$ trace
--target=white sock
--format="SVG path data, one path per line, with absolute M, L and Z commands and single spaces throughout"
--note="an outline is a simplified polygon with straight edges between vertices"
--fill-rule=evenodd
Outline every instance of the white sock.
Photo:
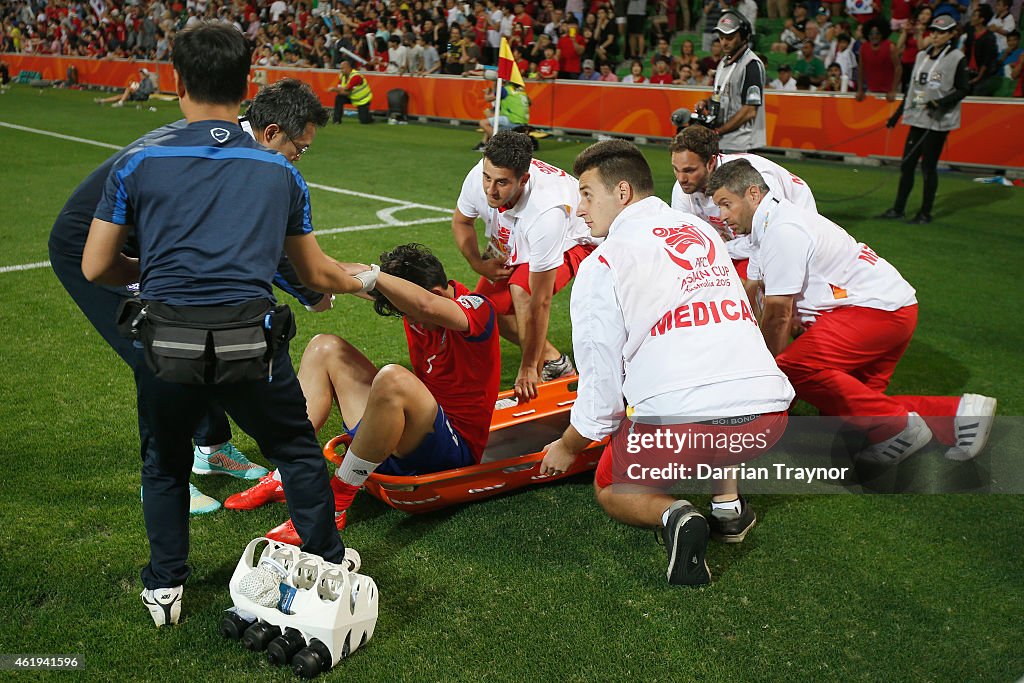
M 210 446 L 198 446 L 199 452 L 205 455 L 210 455 L 212 454 L 224 446 L 227 442 L 223 443 Z
M 672 506 L 668 506 L 670 507 L 666 508 L 662 515 L 662 526 L 667 527 L 670 514 L 671 510 L 672 510 Z
M 336 470 L 335 475 L 342 481 L 352 486 L 358 487 L 361 486 L 380 463 L 373 462 L 364 460 L 358 457 L 350 447 L 346 453 L 342 463 Z
M 741 511 L 741 504 L 738 496 L 735 500 L 729 501 L 712 501 L 712 511 L 719 510 L 728 510 L 733 512 L 738 515 Z
M 279 470 L 275 469 L 272 474 L 272 478 L 273 480 L 278 482 L 282 482 L 282 480 L 281 475 Z

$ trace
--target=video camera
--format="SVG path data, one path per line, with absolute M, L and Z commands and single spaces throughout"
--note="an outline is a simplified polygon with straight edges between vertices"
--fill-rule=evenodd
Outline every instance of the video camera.
M 674 111 L 671 116 L 671 123 L 676 126 L 677 132 L 691 125 L 701 125 L 708 128 L 716 128 L 718 118 L 720 111 L 720 102 L 714 99 L 707 99 L 706 106 L 704 113 L 691 112 L 691 110 L 685 108 L 681 108 Z

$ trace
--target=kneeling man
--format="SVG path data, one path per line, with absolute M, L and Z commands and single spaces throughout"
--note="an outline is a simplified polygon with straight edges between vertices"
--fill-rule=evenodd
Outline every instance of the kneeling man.
M 673 455 L 694 464 L 736 464 L 759 456 L 783 434 L 793 389 L 768 352 L 721 237 L 714 228 L 696 216 L 673 210 L 655 195 L 651 169 L 640 151 L 627 141 L 615 140 L 595 144 L 578 156 L 573 167 L 580 186 L 579 212 L 596 237 L 607 237 L 581 265 L 570 301 L 574 350 L 581 379 L 568 428 L 560 439 L 549 445 L 540 473 L 563 472 L 591 441 L 614 435 L 599 462 L 595 477 L 596 499 L 614 520 L 640 527 L 659 527 L 668 552 L 668 581 L 673 584 L 705 584 L 711 577 L 704 559 L 710 524 L 693 506 L 664 492 L 664 484 L 633 475 L 638 458 L 656 462 L 665 453 L 631 457 L 632 451 L 621 446 L 637 434 L 654 431 L 652 424 L 671 425 L 669 431 L 696 437 L 684 451 Z M 740 542 L 757 520 L 751 508 L 738 494 L 734 476 L 714 481 L 710 534 L 726 542 Z M 748 444 L 733 453 L 721 448 L 722 439 L 736 443 Z M 626 403 L 633 408 L 632 419 L 626 419 Z M 769 436 L 764 440 L 742 438 L 756 434 Z
M 765 290 L 765 305 L 761 326 L 767 346 L 796 389 L 797 397 L 817 407 L 822 415 L 841 416 L 865 431 L 869 446 L 857 456 L 862 460 L 880 464 L 897 464 L 928 444 L 933 437 L 950 447 L 945 456 L 958 461 L 973 458 L 986 443 L 996 406 L 996 399 L 975 394 L 946 397 L 885 395 L 885 390 L 916 329 L 918 310 L 915 290 L 890 263 L 834 223 L 773 194 L 755 166 L 742 159 L 721 166 L 709 177 L 708 188 L 723 218 L 738 234 L 749 234 L 760 261 Z M 791 318 L 795 309 L 806 331 L 790 343 Z

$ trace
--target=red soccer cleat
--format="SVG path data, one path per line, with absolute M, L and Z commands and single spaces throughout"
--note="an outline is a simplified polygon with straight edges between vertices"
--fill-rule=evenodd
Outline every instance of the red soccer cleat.
M 266 475 L 260 479 L 256 485 L 242 492 L 232 495 L 225 500 L 223 506 L 228 509 L 245 510 L 251 510 L 273 502 L 286 502 L 285 494 L 281 482 L 274 480 L 272 475 Z
M 304 543 L 297 532 L 291 519 L 276 527 L 265 534 L 266 538 L 291 545 L 300 546 Z M 345 512 L 335 513 L 336 528 L 341 531 L 345 528 L 347 516 Z

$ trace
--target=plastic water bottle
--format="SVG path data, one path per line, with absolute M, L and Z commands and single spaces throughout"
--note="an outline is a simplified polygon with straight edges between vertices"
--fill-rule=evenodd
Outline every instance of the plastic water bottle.
M 270 557 L 264 557 L 255 568 L 243 577 L 239 584 L 239 592 L 248 599 L 261 606 L 268 607 L 277 607 L 282 596 L 281 595 L 280 587 L 287 574 L 285 567 L 281 563 Z

